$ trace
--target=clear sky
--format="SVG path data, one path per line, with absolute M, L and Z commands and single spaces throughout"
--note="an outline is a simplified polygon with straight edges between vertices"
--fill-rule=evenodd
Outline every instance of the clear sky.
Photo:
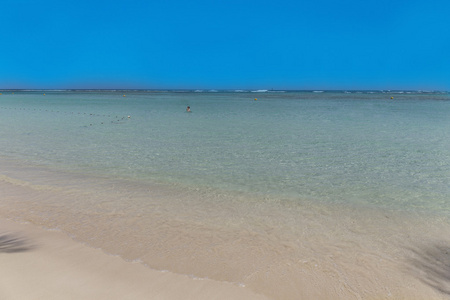
M 0 29 L 0 88 L 132 88 L 155 89 L 161 88 L 240 89 L 392 89 L 450 90 L 450 0 L 444 0 L 251 0 L 61 0 L 1 0 Z

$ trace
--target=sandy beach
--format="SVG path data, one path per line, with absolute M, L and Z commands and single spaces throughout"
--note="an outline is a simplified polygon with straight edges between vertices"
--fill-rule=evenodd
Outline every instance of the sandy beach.
M 450 149 L 447 95 L 404 95 L 402 101 L 383 100 L 384 93 L 366 94 L 290 92 L 258 96 L 258 101 L 248 101 L 246 93 L 172 93 L 128 92 L 125 102 L 120 92 L 47 92 L 44 101 L 41 93 L 25 92 L 3 97 L 0 144 L 0 299 L 265 299 L 287 300 L 384 299 L 450 299 L 449 263 L 450 237 L 449 165 Z M 196 108 L 191 115 L 185 113 L 185 103 Z
M 0 299 L 8 300 L 19 299 L 268 299 L 245 288 L 230 284 L 206 279 L 199 279 L 167 272 L 154 271 L 138 263 L 127 262 L 119 257 L 106 254 L 100 250 L 91 248 L 76 242 L 58 231 L 46 231 L 30 224 L 21 224 L 5 219 L 0 219 Z
M 373 212 L 364 219 L 350 218 L 352 211 L 325 211 L 309 220 L 306 215 L 298 218 L 306 221 L 296 224 L 303 234 L 299 232 L 297 240 L 265 225 L 263 231 L 239 231 L 238 235 L 212 228 L 193 227 L 188 222 L 181 226 L 175 222 L 169 231 L 166 224 L 160 228 L 149 226 L 154 232 L 163 252 L 149 251 L 144 260 L 127 259 L 128 254 L 112 255 L 82 240 L 70 236 L 70 229 L 77 221 L 70 220 L 70 214 L 65 213 L 66 226 L 62 221 L 56 226 L 44 218 L 36 218 L 36 211 L 43 215 L 53 207 L 44 201 L 55 196 L 42 186 L 31 187 L 3 182 L 1 186 L 2 196 L 0 227 L 0 299 L 232 299 L 447 299 L 450 294 L 448 275 L 448 238 L 441 234 L 448 231 L 439 220 L 418 220 Z M 129 242 L 131 251 L 140 245 L 139 239 L 133 238 L 139 232 L 126 228 L 130 239 L 123 235 L 112 237 L 106 226 L 102 228 L 105 245 Z M 387 225 L 382 231 L 373 227 L 372 223 L 380 224 L 384 221 Z M 217 243 L 216 247 L 210 250 L 205 241 Z M 92 218 L 90 226 L 103 226 Z M 26 200 L 38 197 L 40 205 Z M 84 218 L 73 215 L 78 222 L 85 222 Z M 31 214 L 25 216 L 24 210 L 27 205 Z M 387 229 L 401 227 L 405 232 Z M 167 214 L 165 222 L 174 222 Z M 343 236 L 337 236 L 337 232 L 348 232 Z M 190 249 L 185 247 L 186 243 L 193 243 Z M 346 216 L 339 223 L 338 216 Z M 416 228 L 427 228 L 425 233 Z M 164 271 L 164 266 L 175 272 Z M 159 271 L 152 269 L 153 264 L 157 266 Z M 147 218 L 156 218 L 148 213 Z

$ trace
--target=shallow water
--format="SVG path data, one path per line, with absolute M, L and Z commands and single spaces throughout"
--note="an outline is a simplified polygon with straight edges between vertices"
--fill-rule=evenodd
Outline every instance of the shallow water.
M 64 170 L 137 180 L 164 182 L 191 186 L 219 188 L 223 190 L 296 197 L 330 202 L 363 203 L 406 209 L 417 208 L 449 212 L 450 174 L 450 104 L 448 94 L 396 94 L 392 101 L 387 93 L 364 94 L 332 93 L 159 93 L 140 92 L 128 93 L 125 98 L 121 92 L 85 93 L 66 92 L 2 94 L 0 126 L 5 129 L 1 137 L 2 155 Z M 184 112 L 187 105 L 192 107 L 192 113 Z
M 412 295 L 441 296 L 447 281 L 427 273 L 426 253 L 445 248 L 449 241 L 450 183 L 450 103 L 448 94 L 413 93 L 409 94 L 324 92 L 248 93 L 193 93 L 157 92 L 124 92 L 46 92 L 3 93 L 0 99 L 1 153 L 2 215 L 64 231 L 76 239 L 131 261 L 139 261 L 153 268 L 241 284 L 278 299 L 315 298 L 361 298 L 392 295 Z M 430 279 L 414 286 L 407 284 L 412 281 L 422 282 L 425 277 Z M 192 113 L 185 113 L 186 105 L 191 105 Z

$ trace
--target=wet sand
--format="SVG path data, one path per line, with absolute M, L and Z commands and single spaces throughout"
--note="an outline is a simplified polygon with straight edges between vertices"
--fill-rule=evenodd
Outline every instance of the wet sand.
M 268 299 L 254 293 L 248 289 L 230 284 L 206 279 L 198 280 L 182 275 L 152 270 L 140 264 L 127 262 L 117 256 L 108 255 L 98 249 L 94 249 L 80 243 L 75 242 L 61 232 L 44 230 L 30 224 L 21 224 L 8 220 L 0 219 L 0 299 L 8 300 L 19 299 Z
M 98 178 L 63 180 L 61 175 L 57 185 L 43 170 L 33 174 L 28 171 L 26 180 L 5 176 L 0 179 L 1 250 L 0 255 L 0 299 L 257 299 L 381 299 L 450 299 L 450 225 L 447 217 L 394 211 L 369 207 L 349 207 L 307 202 L 275 201 L 271 199 L 252 199 L 217 195 L 217 199 L 190 191 L 167 191 L 157 186 L 143 186 Z

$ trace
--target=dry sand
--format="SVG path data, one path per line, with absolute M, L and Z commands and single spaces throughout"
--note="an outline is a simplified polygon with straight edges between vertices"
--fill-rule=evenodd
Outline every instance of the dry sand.
M 242 201 L 197 201 L 197 197 L 189 198 L 184 191 L 178 195 L 161 196 L 156 189 L 143 190 L 126 188 L 123 193 L 115 186 L 111 190 L 98 188 L 113 185 L 95 181 L 95 188 L 85 192 L 90 185 L 84 183 L 63 188 L 58 185 L 45 185 L 49 177 L 44 176 L 35 184 L 4 176 L 0 181 L 0 299 L 258 299 L 328 299 L 402 299 L 413 300 L 450 299 L 450 224 L 446 218 L 435 216 L 406 215 L 382 210 L 293 203 L 261 203 L 246 198 Z M 178 274 L 194 274 L 206 280 Z M 172 270 L 163 272 L 154 270 Z
M 268 299 L 254 293 L 246 288 L 227 283 L 204 279 L 197 279 L 168 272 L 163 272 L 152 270 L 139 263 L 126 262 L 119 257 L 108 255 L 100 250 L 91 248 L 85 245 L 74 241 L 59 231 L 47 231 L 30 224 L 19 224 L 10 220 L 0 219 L 0 299 L 6 300 L 15 299 Z

